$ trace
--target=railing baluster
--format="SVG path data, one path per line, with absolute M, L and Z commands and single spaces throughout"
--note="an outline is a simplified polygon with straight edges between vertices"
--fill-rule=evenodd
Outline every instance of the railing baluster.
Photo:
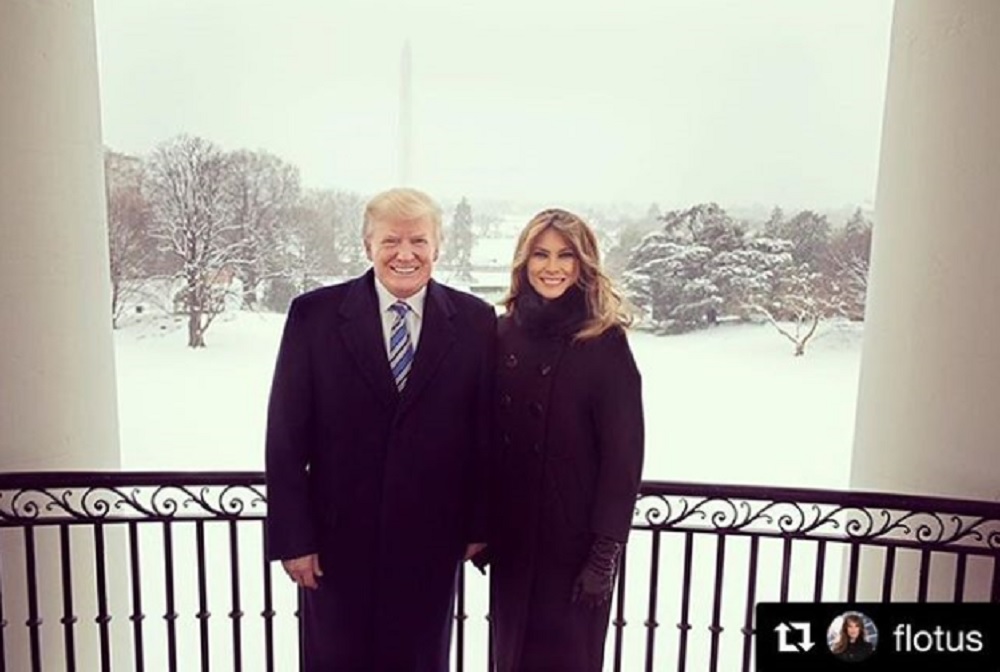
M 896 559 L 896 549 L 893 547 L 889 547 L 886 552 L 886 557 L 883 575 L 882 602 L 891 602 L 892 591 L 893 587 L 893 577 Z
M 784 603 L 788 601 L 790 577 L 791 565 L 792 543 L 792 538 L 786 537 L 783 541 L 782 568 L 780 594 L 780 602 Z
M 297 633 L 299 645 L 298 649 L 299 661 L 299 670 L 302 671 L 306 669 L 305 652 L 306 648 L 304 623 L 303 619 L 304 607 L 303 601 L 305 589 L 300 587 L 296 590 L 297 596 L 297 607 L 295 612 L 295 616 L 297 624 Z
M 718 658 L 721 633 L 724 629 L 721 623 L 721 611 L 722 601 L 725 552 L 727 538 L 725 534 L 720 534 L 717 538 L 716 570 L 712 623 L 710 627 L 711 635 L 711 650 L 709 672 L 715 672 L 718 668 Z
M 820 539 L 817 544 L 817 554 L 814 578 L 814 589 L 813 598 L 814 602 L 818 602 L 822 601 L 823 595 L 823 588 L 825 572 L 825 567 L 827 544 L 826 540 Z
M 42 623 L 39 613 L 37 586 L 37 576 L 35 550 L 34 527 L 28 524 L 24 529 L 27 589 L 28 595 L 28 619 L 25 623 L 29 630 L 30 663 L 32 672 L 40 672 L 42 668 L 41 658 L 40 627 Z
M 931 558 L 931 551 L 927 549 L 923 549 L 921 553 L 919 571 L 919 580 L 917 601 L 922 603 L 927 601 Z
M 742 631 L 743 639 L 742 668 L 743 672 L 749 672 L 751 663 L 752 637 L 754 633 L 754 625 L 753 621 L 756 593 L 756 583 L 758 570 L 759 538 L 753 535 L 750 540 L 747 594 L 746 606 Z
M 958 552 L 956 562 L 956 572 L 953 599 L 956 603 L 964 602 L 964 588 L 967 566 L 968 553 Z
M 199 622 L 201 661 L 201 672 L 210 672 L 210 653 L 208 620 L 210 616 L 208 608 L 207 585 L 207 576 L 204 525 L 204 520 L 195 520 L 196 542 L 197 575 L 199 610 L 196 616 Z
M 76 668 L 74 629 L 77 619 L 73 612 L 72 564 L 70 532 L 68 524 L 60 524 L 59 529 L 61 575 L 63 598 L 63 615 L 61 622 L 63 626 L 65 659 L 67 672 L 75 672 Z
M 102 672 L 111 672 L 110 639 L 109 624 L 111 616 L 108 610 L 108 594 L 105 561 L 105 541 L 103 524 L 94 524 L 95 556 L 96 580 L 98 607 L 98 614 L 96 620 L 99 630 L 100 655 Z
M 6 630 L 8 623 L 5 617 L 4 603 L 3 574 L 2 564 L 0 564 L 0 672 L 7 672 L 7 666 L 6 662 L 7 658 L 6 651 Z M 2 563 L 2 554 L 0 554 L 0 563 Z
M 128 524 L 130 567 L 132 590 L 132 613 L 130 617 L 133 633 L 134 663 L 136 672 L 144 672 L 144 644 L 142 623 L 145 618 L 142 609 L 142 600 L 140 558 L 138 527 L 137 521 L 130 521 Z
M 656 618 L 658 582 L 659 575 L 661 530 L 653 530 L 651 554 L 648 613 L 645 625 L 647 632 L 645 671 L 653 672 L 654 660 L 655 632 L 658 625 Z
M 465 578 L 464 563 L 461 563 L 457 575 L 457 597 L 454 617 L 455 623 L 455 640 L 456 672 L 464 672 L 464 623 L 467 617 L 465 610 Z
M 690 530 L 684 533 L 685 540 L 680 621 L 677 626 L 679 630 L 678 657 L 678 672 L 685 672 L 686 666 L 688 635 L 691 628 L 690 617 L 690 603 L 693 553 L 693 534 Z
M 860 547 L 858 542 L 851 542 L 850 547 L 849 570 L 847 602 L 853 602 L 857 601 L 857 587 L 859 570 L 860 552 Z
M 494 645 L 492 621 L 491 615 L 488 611 L 485 617 L 487 628 L 487 670 L 491 672 L 494 668 Z
M 241 621 L 243 614 L 241 608 L 239 550 L 239 544 L 237 523 L 234 519 L 228 522 L 229 532 L 232 611 L 228 614 L 232 621 L 233 649 L 233 671 L 242 672 L 242 642 Z
M 994 555 L 993 560 L 994 565 L 993 570 L 993 575 L 991 593 L 991 602 L 1000 602 L 1000 556 Z
M 266 672 L 274 672 L 274 641 L 273 622 L 275 614 L 273 606 L 273 595 L 271 575 L 271 564 L 267 557 L 267 543 L 266 520 L 260 519 L 262 545 L 261 548 L 263 564 L 263 609 L 262 614 L 264 631 L 265 665 Z
M 623 644 L 623 631 L 627 622 L 624 616 L 626 585 L 627 560 L 628 544 L 622 548 L 617 579 L 617 591 L 616 614 L 613 623 L 614 628 L 613 667 L 614 672 L 621 672 L 622 668 Z M 491 657 L 489 670 L 493 670 Z
M 178 618 L 178 614 L 176 610 L 173 553 L 173 534 L 172 521 L 166 519 L 163 524 L 164 558 L 165 588 L 166 611 L 164 615 L 167 631 L 167 642 L 168 668 L 169 672 L 177 672 L 177 653 L 176 622 Z

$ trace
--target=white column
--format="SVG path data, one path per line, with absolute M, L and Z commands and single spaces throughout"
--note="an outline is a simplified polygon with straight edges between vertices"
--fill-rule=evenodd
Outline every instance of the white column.
M 1000 3 L 995 0 L 904 0 L 895 5 L 882 142 L 872 259 L 851 477 L 852 488 L 994 500 L 1000 498 L 1000 472 L 998 468 L 1000 430 L 1000 158 Z M 989 571 L 970 567 L 970 599 L 988 597 Z M 950 584 L 932 579 L 932 599 L 949 599 Z M 912 581 L 912 563 L 904 563 L 897 575 L 901 582 Z
M 118 468 L 119 456 L 113 346 L 110 324 L 110 291 L 95 34 L 92 2 L 87 1 L 6 0 L 0 4 L 0 282 L 0 334 L 0 470 Z
M 3 0 L 0 4 L 0 471 L 92 469 L 115 469 L 120 466 L 112 336 L 95 28 L 92 2 L 85 0 Z M 24 561 L 20 535 L 8 530 L 3 536 L 2 571 L 9 670 L 27 670 Z M 59 557 L 49 531 L 39 531 L 39 577 L 44 620 L 43 635 L 44 669 L 64 669 L 60 663 L 62 641 Z M 96 648 L 93 561 L 83 546 L 74 549 L 74 584 L 80 592 L 76 600 L 78 669 L 99 669 L 91 656 Z M 111 577 L 111 586 L 124 585 L 124 576 Z

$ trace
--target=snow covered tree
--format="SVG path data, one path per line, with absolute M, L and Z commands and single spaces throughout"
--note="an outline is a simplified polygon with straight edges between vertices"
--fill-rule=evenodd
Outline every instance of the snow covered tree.
M 834 234 L 830 243 L 829 262 L 829 271 L 832 297 L 836 298 L 844 315 L 852 320 L 862 320 L 864 316 L 870 261 L 870 252 L 872 233 L 872 224 L 859 207 L 847 222 L 844 228 Z
M 795 356 L 804 356 L 807 343 L 815 334 L 821 320 L 830 313 L 830 306 L 822 296 L 822 274 L 811 271 L 808 264 L 797 264 L 793 263 L 790 267 L 781 269 L 776 285 L 768 294 L 750 299 L 749 307 L 760 314 L 776 329 L 778 333 L 793 343 Z
M 744 248 L 720 253 L 713 259 L 709 272 L 713 282 L 718 287 L 722 301 L 720 312 L 726 315 L 736 316 L 742 319 L 751 319 L 754 315 L 753 304 L 759 302 L 769 303 L 775 293 L 781 277 L 793 264 L 790 241 L 760 237 L 747 240 Z
M 156 244 L 150 235 L 151 215 L 149 206 L 142 194 L 143 168 L 142 161 L 138 158 L 106 150 L 104 155 L 111 289 L 112 327 L 116 328 L 128 302 L 139 295 L 144 280 L 148 277 L 150 263 L 156 255 Z
M 772 213 L 772 218 L 765 226 L 765 235 L 771 238 L 790 240 L 793 244 L 792 255 L 796 262 L 808 264 L 815 271 L 821 271 L 828 252 L 831 228 L 826 216 L 818 214 L 810 210 L 803 210 L 787 220 L 781 215 L 780 208 L 776 208 L 776 213 Z
M 662 228 L 663 223 L 661 213 L 657 203 L 652 203 L 643 218 L 619 218 L 608 223 L 616 232 L 604 256 L 604 267 L 609 276 L 616 280 L 620 281 L 630 257 L 636 248 L 647 234 Z
M 451 223 L 448 229 L 445 248 L 446 252 L 446 261 L 455 269 L 455 280 L 462 282 L 469 282 L 473 281 L 472 272 L 471 255 L 474 242 L 472 209 L 465 196 L 456 207 Z
M 745 229 L 716 204 L 707 202 L 683 211 L 673 211 L 663 216 L 662 230 L 648 235 L 634 248 L 622 275 L 624 290 L 634 304 L 645 310 L 647 318 L 655 328 L 668 332 L 684 331 L 715 322 L 727 300 L 712 274 L 717 255 L 740 249 L 744 244 Z
M 152 235 L 160 241 L 164 249 L 176 257 L 182 265 L 178 275 L 183 284 L 176 301 L 178 310 L 188 316 L 188 347 L 205 347 L 204 335 L 216 316 L 223 311 L 225 294 L 244 246 L 240 237 L 241 229 L 229 208 L 231 202 L 226 193 L 229 166 L 226 155 L 213 144 L 200 138 L 182 135 L 158 145 L 150 158 L 145 186 L 153 215 Z
M 717 291 L 706 279 L 706 267 L 713 255 L 712 250 L 706 246 L 676 242 L 663 232 L 648 234 L 635 249 L 623 274 L 623 288 L 632 303 L 644 311 L 651 326 L 669 333 L 685 331 L 698 326 L 717 302 Z
M 298 170 L 275 156 L 261 151 L 255 152 L 240 150 L 227 156 L 228 178 L 226 182 L 226 196 L 231 202 L 230 209 L 233 214 L 233 225 L 238 228 L 238 237 L 243 242 L 239 257 L 235 262 L 235 268 L 241 281 L 244 307 L 252 308 L 256 305 L 258 289 L 262 280 L 281 275 L 281 250 L 288 237 L 292 214 L 299 198 L 300 182 Z
M 326 189 L 310 191 L 303 195 L 293 217 L 290 234 L 283 247 L 284 260 L 282 266 L 286 275 L 300 291 L 305 291 L 319 284 L 321 276 L 342 276 L 353 275 L 361 271 L 367 263 L 363 248 L 362 227 L 364 200 L 361 196 L 353 192 Z

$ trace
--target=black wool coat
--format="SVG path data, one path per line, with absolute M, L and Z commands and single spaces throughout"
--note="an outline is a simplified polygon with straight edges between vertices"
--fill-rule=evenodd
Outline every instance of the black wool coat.
M 624 543 L 628 534 L 641 477 L 644 443 L 641 380 L 624 332 L 616 327 L 591 340 L 573 342 L 569 336 L 535 336 L 511 317 L 500 318 L 497 384 L 497 434 L 491 490 L 491 611 L 497 672 L 543 669 L 552 672 L 587 672 L 600 670 L 610 605 L 595 610 L 571 602 L 573 585 L 598 534 Z
M 431 281 L 428 287 L 422 325 L 411 373 L 402 393 L 397 390 L 389 367 L 371 270 L 360 278 L 305 294 L 292 303 L 285 327 L 269 400 L 265 471 L 268 491 L 267 550 L 270 559 L 286 559 L 318 552 L 323 573 L 317 590 L 304 590 L 306 671 L 311 672 L 441 672 L 447 671 L 456 576 L 466 545 L 486 538 L 485 474 L 491 429 L 496 330 L 496 312 L 482 300 Z

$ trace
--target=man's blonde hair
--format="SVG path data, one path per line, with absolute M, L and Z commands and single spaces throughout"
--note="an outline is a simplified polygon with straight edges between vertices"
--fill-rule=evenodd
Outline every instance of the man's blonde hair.
M 402 187 L 398 187 L 381 192 L 370 199 L 364 212 L 363 238 L 366 242 L 370 240 L 374 221 L 379 220 L 399 219 L 408 220 L 427 218 L 432 222 L 437 243 L 441 242 L 441 232 L 442 212 L 440 206 L 427 194 L 417 189 Z

